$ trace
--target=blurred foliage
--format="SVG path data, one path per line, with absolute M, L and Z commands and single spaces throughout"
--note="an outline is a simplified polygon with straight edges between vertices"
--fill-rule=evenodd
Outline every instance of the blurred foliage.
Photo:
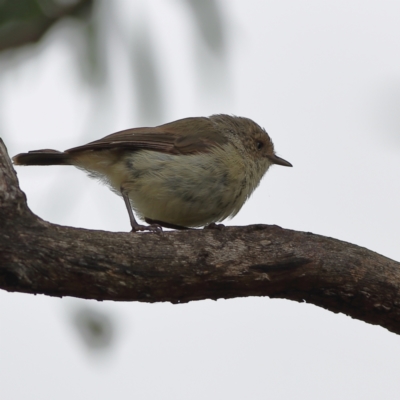
M 219 55 L 224 51 L 224 34 L 222 18 L 217 2 L 214 0 L 186 0 L 192 11 L 199 34 L 206 46 L 216 54 Z
M 101 90 L 93 92 L 98 100 L 100 92 L 109 99 L 107 88 L 110 83 L 110 68 L 114 65 L 109 61 L 115 57 L 114 49 L 110 49 L 110 37 L 117 31 L 121 36 L 117 39 L 123 44 L 126 60 L 130 68 L 133 85 L 132 94 L 135 98 L 135 109 L 132 115 L 136 115 L 136 122 L 146 124 L 157 124 L 165 120 L 162 84 L 162 66 L 157 63 L 156 51 L 157 45 L 152 38 L 151 26 L 145 18 L 140 22 L 132 16 L 134 23 L 133 37 L 124 37 L 113 12 L 114 2 L 99 0 L 0 0 L 0 50 L 17 49 L 25 45 L 38 43 L 51 28 L 67 18 L 77 18 L 82 24 L 78 30 L 75 24 L 73 29 L 75 37 L 70 47 L 71 55 L 78 61 L 81 72 L 86 82 Z M 216 82 L 223 80 L 223 65 L 216 64 L 214 60 L 222 60 L 225 52 L 224 27 L 222 14 L 217 0 L 183 0 L 170 6 L 173 7 L 186 6 L 188 18 L 192 18 L 194 30 L 203 46 L 195 46 L 195 53 L 198 77 L 202 82 L 201 87 L 217 92 Z M 212 74 L 217 75 L 217 79 L 212 79 Z M 148 4 L 150 10 L 155 6 Z M 211 85 L 204 85 L 207 81 Z
M 39 41 L 48 30 L 56 23 L 63 18 L 68 16 L 86 19 L 89 15 L 93 6 L 94 0 L 29 0 L 0 0 L 0 51 L 7 49 L 14 48 Z
M 106 349 L 111 347 L 114 343 L 116 327 L 112 316 L 108 313 L 92 309 L 82 305 L 75 310 L 73 317 L 73 323 L 80 339 L 87 349 L 91 351 L 97 351 Z

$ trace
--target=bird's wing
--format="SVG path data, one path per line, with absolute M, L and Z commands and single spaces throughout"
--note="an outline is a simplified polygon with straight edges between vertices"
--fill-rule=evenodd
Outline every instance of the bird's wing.
M 226 141 L 226 137 L 209 118 L 198 117 L 196 118 L 187 118 L 152 128 L 134 128 L 114 133 L 103 138 L 89 143 L 85 145 L 69 149 L 65 153 L 73 153 L 91 150 L 118 149 L 135 151 L 141 149 L 153 150 L 165 153 L 174 154 L 192 154 L 206 152 L 216 145 L 222 146 Z

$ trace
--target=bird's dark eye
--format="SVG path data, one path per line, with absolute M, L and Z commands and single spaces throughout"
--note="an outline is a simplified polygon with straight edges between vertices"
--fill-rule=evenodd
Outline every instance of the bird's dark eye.
M 261 141 L 257 141 L 256 144 L 258 150 L 260 150 L 264 147 L 264 143 Z

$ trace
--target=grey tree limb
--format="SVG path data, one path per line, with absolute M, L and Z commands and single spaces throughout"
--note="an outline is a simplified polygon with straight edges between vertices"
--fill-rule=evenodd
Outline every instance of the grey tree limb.
M 65 227 L 43 221 L 29 210 L 24 193 L 19 189 L 17 177 L 3 143 L 0 139 L 0 288 L 7 291 L 102 300 L 182 303 L 196 300 L 256 296 L 263 296 L 309 302 L 334 312 L 340 312 L 372 324 L 380 325 L 395 333 L 400 333 L 400 263 L 361 247 L 334 239 L 314 234 L 283 229 L 277 226 L 257 225 L 242 227 L 228 227 L 222 230 L 197 230 L 156 233 L 116 233 Z

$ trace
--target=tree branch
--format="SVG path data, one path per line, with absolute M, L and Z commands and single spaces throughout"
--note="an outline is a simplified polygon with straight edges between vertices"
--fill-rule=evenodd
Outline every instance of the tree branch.
M 335 312 L 340 312 L 372 324 L 378 324 L 396 333 L 400 333 L 400 264 L 367 249 L 334 239 L 308 233 L 286 230 L 276 226 L 256 225 L 244 227 L 228 227 L 222 230 L 198 230 L 165 232 L 161 234 L 147 233 L 114 233 L 57 226 L 41 220 L 28 209 L 25 196 L 19 189 L 17 178 L 2 141 L 0 139 L 0 289 L 53 296 L 69 296 L 101 300 L 155 302 L 166 301 L 176 303 L 194 300 L 257 296 L 265 296 L 309 302 Z

